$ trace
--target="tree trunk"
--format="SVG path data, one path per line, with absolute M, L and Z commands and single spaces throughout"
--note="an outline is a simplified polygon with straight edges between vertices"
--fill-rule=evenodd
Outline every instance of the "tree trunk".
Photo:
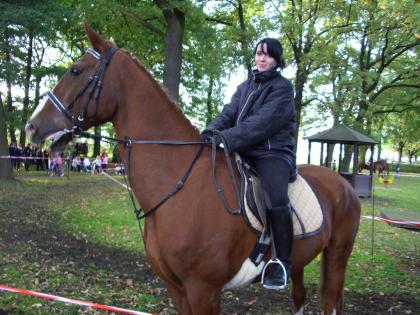
M 14 111 L 13 107 L 12 92 L 12 85 L 11 62 L 11 51 L 9 37 L 10 36 L 7 27 L 4 32 L 5 59 L 5 63 L 7 68 L 6 73 L 7 96 L 7 113 L 11 116 Z M 8 127 L 8 130 L 11 143 L 17 143 L 16 135 L 15 134 L 15 130 L 13 122 L 9 122 L 8 126 L 6 124 L 6 128 Z
M 380 160 L 381 158 L 382 144 L 382 140 L 380 140 L 377 146 L 378 150 L 377 151 L 377 160 Z
M 298 137 L 299 127 L 300 129 L 301 114 L 303 106 L 303 96 L 305 83 L 307 79 L 308 75 L 307 71 L 304 69 L 302 69 L 302 65 L 298 63 L 300 58 L 296 58 L 297 65 L 296 76 L 294 84 L 295 88 L 295 96 L 294 101 L 296 112 L 296 117 L 297 127 L 295 135 L 296 142 L 297 141 Z
M 350 171 L 350 164 L 352 160 L 353 152 L 353 145 L 345 145 L 344 148 L 344 155 L 341 166 L 341 171 L 345 173 L 349 173 Z M 355 167 L 359 167 L 357 166 L 352 166 Z
M 249 50 L 249 42 L 246 35 L 246 26 L 244 16 L 243 8 L 242 4 L 242 0 L 238 0 L 238 5 L 237 9 L 241 32 L 240 30 L 240 40 L 242 55 L 244 59 L 244 63 L 246 66 L 248 74 L 248 77 L 251 77 L 252 73 L 252 67 L 249 54 L 248 52 Z
M 212 74 L 210 77 L 209 86 L 207 91 L 206 110 L 207 108 L 206 119 L 206 127 L 212 121 L 213 117 L 214 110 L 213 107 L 213 95 L 214 79 Z
M 362 145 L 364 146 L 359 146 L 359 163 L 362 162 L 366 162 L 366 155 L 368 150 L 368 146 Z
M 0 156 L 5 156 L 9 155 L 9 152 L 7 140 L 5 113 L 5 112 L 2 101 L 1 92 L 0 94 Z M 3 179 L 13 179 L 13 174 L 10 159 L 4 159 L 0 158 L 0 180 Z
M 163 85 L 167 88 L 169 96 L 177 103 L 179 100 L 179 88 L 181 75 L 182 55 L 182 50 L 183 36 L 185 24 L 185 13 L 176 8 L 171 8 L 168 0 L 154 0 L 155 4 L 162 10 L 166 23 L 166 28 L 164 41 L 165 45 L 165 59 L 163 79 Z
M 100 156 L 101 150 L 101 145 L 99 137 L 101 136 L 101 128 L 102 127 L 98 126 L 94 128 L 94 134 L 98 137 L 95 137 L 94 142 L 93 154 L 93 158 L 96 158 L 99 154 Z
M 21 119 L 21 126 L 19 143 L 22 148 L 24 148 L 26 144 L 26 133 L 24 127 L 26 122 L 28 118 L 29 106 L 29 102 L 30 82 L 32 74 L 32 66 L 33 48 L 33 44 L 34 40 L 32 31 L 29 31 L 29 35 L 28 48 L 26 63 L 25 71 L 24 94 L 23 105 L 23 109 Z
M 398 160 L 398 164 L 401 164 L 402 157 L 404 146 L 405 146 L 404 143 L 400 142 L 398 146 L 398 155 L 399 153 Z
M 331 168 L 332 164 L 332 159 L 334 151 L 335 145 L 336 144 L 327 144 L 327 155 L 325 159 L 325 166 Z

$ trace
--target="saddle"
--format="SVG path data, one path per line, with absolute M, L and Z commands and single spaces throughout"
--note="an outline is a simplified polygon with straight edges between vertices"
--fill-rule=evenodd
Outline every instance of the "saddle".
M 266 217 L 267 209 L 265 199 L 265 194 L 260 181 L 255 171 L 237 154 L 236 160 L 241 176 L 241 194 L 240 203 L 242 216 L 245 222 L 250 229 L 259 236 L 259 240 L 249 258 L 257 265 L 262 259 L 269 248 L 270 238 L 267 232 L 267 221 Z M 294 234 L 294 239 L 300 239 L 309 237 L 315 235 L 320 232 L 323 226 L 323 215 L 321 207 L 316 196 L 307 182 L 300 174 L 295 174 L 289 181 L 288 193 L 292 211 L 292 218 Z
M 228 281 L 222 288 L 229 289 L 246 287 L 260 275 L 265 265 L 264 259 L 270 247 L 271 239 L 268 232 L 266 216 L 267 210 L 264 193 L 259 178 L 254 170 L 236 154 L 235 157 L 238 168 L 241 175 L 240 200 L 240 212 L 245 222 L 250 229 L 259 236 L 257 242 L 249 256 L 242 264 L 240 269 L 235 276 Z M 294 239 L 301 239 L 316 235 L 322 230 L 324 219 L 322 209 L 316 196 L 310 186 L 302 176 L 296 174 L 290 181 L 288 189 L 288 193 L 292 211 L 292 218 L 294 234 Z

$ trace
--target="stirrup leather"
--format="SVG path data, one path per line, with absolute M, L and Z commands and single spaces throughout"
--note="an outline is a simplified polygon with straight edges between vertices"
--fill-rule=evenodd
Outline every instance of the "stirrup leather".
M 275 259 L 270 259 L 264 267 L 261 278 L 261 284 L 262 284 L 264 288 L 276 290 L 280 290 L 286 288 L 287 286 L 287 281 L 288 279 L 286 269 L 282 262 L 277 258 L 273 258 Z M 264 284 L 265 274 L 267 267 L 271 264 L 279 264 L 281 267 L 284 274 L 284 284 L 279 286 L 277 285 L 268 285 Z

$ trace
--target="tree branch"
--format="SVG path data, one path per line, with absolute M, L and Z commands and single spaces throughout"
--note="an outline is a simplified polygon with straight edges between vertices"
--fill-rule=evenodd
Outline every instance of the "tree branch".
M 233 23 L 225 21 L 221 19 L 211 17 L 207 16 L 205 18 L 206 21 L 213 22 L 220 24 L 222 24 L 228 26 L 233 26 Z
M 410 84 L 406 83 L 394 84 L 393 83 L 400 81 L 403 79 L 405 79 L 400 76 L 399 76 L 390 83 L 392 84 L 385 85 L 382 87 L 375 93 L 369 98 L 369 102 L 371 103 L 375 101 L 385 90 L 392 88 L 415 88 L 420 89 L 420 84 Z
M 132 13 L 126 10 L 120 10 L 121 13 L 131 18 L 137 22 L 142 26 L 156 34 L 160 36 L 164 36 L 164 32 L 159 29 L 147 21 Z
M 395 106 L 388 110 L 382 110 L 373 112 L 373 114 L 379 114 L 396 113 L 402 113 L 409 110 L 413 110 L 420 109 L 420 107 L 419 106 L 415 106 L 409 105 L 404 108 L 399 110 Z
M 407 45 L 397 53 L 393 56 L 378 69 L 378 73 L 381 73 L 385 67 L 386 67 L 390 64 L 397 58 L 406 51 L 416 46 L 420 45 L 420 40 L 418 40 L 408 45 Z
M 309 99 L 303 102 L 302 103 L 302 107 L 304 107 L 312 102 L 316 100 L 323 104 L 326 104 L 326 102 L 316 97 Z
M 402 109 L 398 109 L 396 108 L 398 107 L 394 106 L 390 109 L 384 110 L 386 109 L 373 112 L 373 114 L 382 114 L 395 112 L 397 113 L 401 113 L 410 110 L 420 110 L 420 105 L 411 105 L 415 100 L 420 99 L 420 96 L 416 96 L 411 99 L 405 104 L 404 105 L 402 104 L 399 106 L 404 106 L 404 108 Z

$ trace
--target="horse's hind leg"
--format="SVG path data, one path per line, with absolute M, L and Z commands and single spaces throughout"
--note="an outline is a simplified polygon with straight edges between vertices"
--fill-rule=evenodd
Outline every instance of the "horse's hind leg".
M 304 271 L 303 267 L 299 268 L 297 268 L 293 267 L 292 269 L 291 276 L 293 285 L 292 288 L 292 294 L 295 313 L 295 315 L 303 315 L 303 309 L 304 303 L 306 296 L 306 290 L 304 286 Z
M 341 314 L 343 306 L 343 294 L 345 274 L 347 263 L 353 247 L 353 242 L 348 242 L 347 244 L 339 246 L 333 245 L 325 249 L 324 252 L 322 264 L 322 273 L 321 300 L 324 315 L 337 315 Z

